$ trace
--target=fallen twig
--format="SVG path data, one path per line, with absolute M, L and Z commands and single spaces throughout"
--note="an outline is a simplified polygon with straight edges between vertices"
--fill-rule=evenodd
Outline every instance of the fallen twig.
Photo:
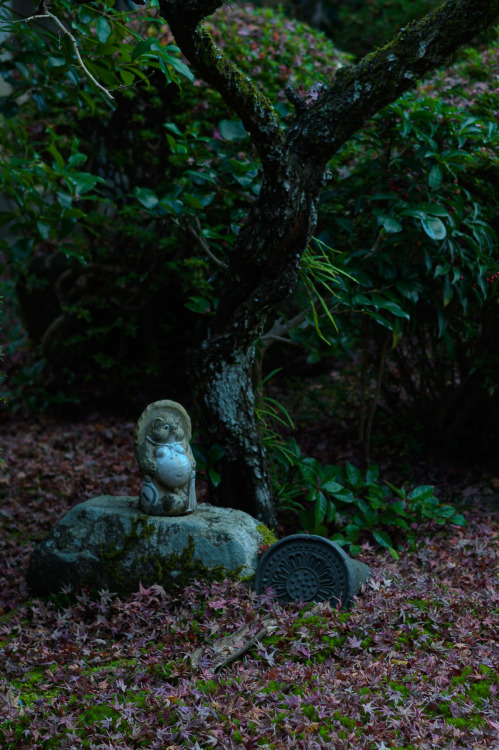
M 221 638 L 208 646 L 196 650 L 190 657 L 191 667 L 196 667 L 204 656 L 210 661 L 209 666 L 213 672 L 217 672 L 242 656 L 264 637 L 270 634 L 277 626 L 277 620 L 269 614 L 262 621 L 262 627 L 253 635 L 248 638 L 254 623 L 248 623 L 235 632 Z M 319 602 L 303 616 L 308 617 L 318 613 L 323 609 L 325 602 Z M 212 658 L 209 652 L 214 652 Z

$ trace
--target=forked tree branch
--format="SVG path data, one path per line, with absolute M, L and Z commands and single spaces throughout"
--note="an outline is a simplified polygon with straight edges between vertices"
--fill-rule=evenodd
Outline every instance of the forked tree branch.
M 391 42 L 363 58 L 358 64 L 344 67 L 337 71 L 332 82 L 322 95 L 297 120 L 288 137 L 290 143 L 296 140 L 307 143 L 307 151 L 315 157 L 321 153 L 328 159 L 372 116 L 414 86 L 428 72 L 445 63 L 456 49 L 486 29 L 499 19 L 499 0 L 449 0 L 420 20 L 412 22 L 397 35 Z
M 344 67 L 337 71 L 333 80 L 316 102 L 306 108 L 298 107 L 298 115 L 286 138 L 288 151 L 297 151 L 326 162 L 350 136 L 362 127 L 369 118 L 415 85 L 422 76 L 444 62 L 459 47 L 487 28 L 499 18 L 499 0 L 448 0 L 444 4 L 419 21 L 412 22 L 388 44 L 363 58 L 358 64 Z M 283 137 L 276 112 L 268 99 L 213 42 L 209 34 L 199 23 L 222 6 L 224 0 L 159 0 L 160 12 L 169 24 L 179 47 L 201 76 L 218 90 L 226 102 L 239 116 L 258 150 L 264 166 L 276 163 L 282 155 Z

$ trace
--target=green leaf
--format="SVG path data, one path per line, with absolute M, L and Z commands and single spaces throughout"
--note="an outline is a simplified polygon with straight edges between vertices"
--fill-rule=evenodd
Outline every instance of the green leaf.
M 329 524 L 330 523 L 334 522 L 336 517 L 336 509 L 333 502 L 329 500 L 328 505 L 326 520 Z
M 231 141 L 237 141 L 246 138 L 248 134 L 240 120 L 233 121 L 229 120 L 223 120 L 218 123 L 218 128 L 221 136 L 224 140 Z
M 365 514 L 369 514 L 373 509 L 371 509 L 367 502 L 363 499 L 359 497 L 356 501 L 356 504 L 358 508 L 361 512 Z
M 396 526 L 405 530 L 409 530 L 410 527 L 407 521 L 403 518 L 397 517 L 393 517 L 389 518 L 384 515 L 380 519 L 382 523 L 388 523 L 392 525 Z
M 80 97 L 84 98 L 83 99 L 87 104 L 92 114 L 95 112 L 96 108 L 96 104 L 94 98 L 82 89 L 79 89 L 78 93 Z
M 315 515 L 314 511 L 308 510 L 303 510 L 299 512 L 299 518 L 302 528 L 306 531 L 312 531 L 315 526 Z
M 378 464 L 371 464 L 368 468 L 366 474 L 366 483 L 373 483 L 377 481 L 379 477 L 380 471 Z
M 119 73 L 125 85 L 129 86 L 130 85 L 135 81 L 135 75 L 132 71 L 125 69 L 120 68 L 122 69 L 119 69 Z
M 455 514 L 454 516 L 449 519 L 451 523 L 460 526 L 466 526 L 467 524 L 466 520 L 464 516 L 460 514 Z
M 402 338 L 403 334 L 403 324 L 400 318 L 398 318 L 394 321 L 394 325 L 392 339 L 392 348 L 395 348 L 400 342 Z
M 454 292 L 453 288 L 452 288 L 449 275 L 444 278 L 443 293 L 443 306 L 446 307 L 452 299 Z
M 191 169 L 185 171 L 184 175 L 185 174 L 191 177 L 195 182 L 203 184 L 207 181 L 212 183 L 217 184 L 216 178 L 212 170 L 203 172 L 196 170 L 189 170 Z
M 328 506 L 328 502 L 326 498 L 322 492 L 318 492 L 316 497 L 315 508 L 315 524 L 317 525 L 321 524 L 325 517 L 327 512 Z
M 434 486 L 418 486 L 409 494 L 408 499 L 412 501 L 417 501 L 420 503 L 424 502 L 430 498 L 434 497 Z
M 208 457 L 209 463 L 214 463 L 218 461 L 225 456 L 225 448 L 219 444 L 215 443 L 210 448 L 208 452 Z
M 448 210 L 442 206 L 434 203 L 422 203 L 419 207 L 425 214 L 429 214 L 431 216 L 438 216 L 444 218 L 448 218 L 449 216 Z
M 189 82 L 194 82 L 194 75 L 192 71 L 183 61 L 176 57 L 169 55 L 165 56 L 165 60 L 178 72 L 182 74 Z
M 56 67 L 63 67 L 66 63 L 66 59 L 63 57 L 48 56 L 47 61 L 47 66 L 51 68 Z
M 184 306 L 188 309 L 196 313 L 203 314 L 208 314 L 211 310 L 211 305 L 210 301 L 205 298 L 199 297 L 191 296 Z
M 345 489 L 342 485 L 333 480 L 328 480 L 321 485 L 321 490 L 332 493 L 335 492 L 340 492 Z
M 454 516 L 455 514 L 455 509 L 453 506 L 449 505 L 444 505 L 439 507 L 436 514 L 440 517 L 443 518 L 450 518 Z
M 362 476 L 360 472 L 352 463 L 346 462 L 345 469 L 346 475 L 349 483 L 355 487 L 356 487 L 360 484 L 363 484 L 362 480 Z
M 211 481 L 214 487 L 216 487 L 219 485 L 221 481 L 221 477 L 219 473 L 214 470 L 213 468 L 209 468 L 208 470 L 208 474 Z
M 347 538 L 349 542 L 353 542 L 357 541 L 360 533 L 360 529 L 358 525 L 351 523 L 346 526 L 345 531 Z
M 356 499 L 352 492 L 345 489 L 341 491 L 331 493 L 335 499 L 341 502 L 346 503 L 354 503 Z
M 398 500 L 394 502 L 389 506 L 390 510 L 395 511 L 396 513 L 404 515 L 406 512 L 405 504 L 402 500 Z
M 37 228 L 39 233 L 42 238 L 42 239 L 46 240 L 49 238 L 50 234 L 50 229 L 51 229 L 50 225 L 46 222 L 39 220 L 37 222 Z
M 27 259 L 31 252 L 33 245 L 34 241 L 32 237 L 28 238 L 22 238 L 16 241 L 12 246 L 11 251 L 13 256 L 16 261 L 23 261 Z
M 425 215 L 422 219 L 422 225 L 425 232 L 430 238 L 437 241 L 441 241 L 445 238 L 447 233 L 446 228 L 442 221 L 438 218 Z
M 390 322 L 385 318 L 378 313 L 376 312 L 368 312 L 367 314 L 375 320 L 381 325 L 391 331 L 393 331 L 393 324 Z
M 390 216 L 380 215 L 378 217 L 378 221 L 383 227 L 385 231 L 390 234 L 395 233 L 402 231 L 403 227 L 401 223 L 396 219 Z
M 383 531 L 379 530 L 372 530 L 373 537 L 381 546 L 387 549 L 393 548 L 391 539 L 387 533 Z
M 136 187 L 134 193 L 135 196 L 144 207 L 151 209 L 155 207 L 159 202 L 158 198 L 154 191 L 148 188 L 140 188 Z
M 428 182 L 429 186 L 432 190 L 436 190 L 440 187 L 442 180 L 442 172 L 441 168 L 438 164 L 434 164 L 431 169 L 428 178 Z
M 328 536 L 328 531 L 325 525 L 321 524 L 317 524 L 312 530 L 312 532 L 314 535 L 323 537 L 327 538 Z
M 139 42 L 134 48 L 131 54 L 131 61 L 133 62 L 143 55 L 151 52 L 151 46 L 157 41 L 153 38 L 149 38 Z
M 78 195 L 82 195 L 93 189 L 97 183 L 103 183 L 105 182 L 103 178 L 90 174 L 92 173 L 78 172 L 67 174 L 66 179 L 75 189 Z
M 196 209 L 201 211 L 205 208 L 197 197 L 189 193 L 183 193 L 183 198 L 186 203 Z
M 72 205 L 72 196 L 64 191 L 58 190 L 56 194 L 57 195 L 57 199 L 62 208 L 70 208 Z
M 410 321 L 410 315 L 406 312 L 396 303 L 390 300 L 386 300 L 379 306 L 383 309 L 388 311 L 397 317 L 404 318 Z
M 85 154 L 80 153 L 76 153 L 71 155 L 67 162 L 68 167 L 73 168 L 81 164 L 86 162 L 88 158 Z
M 333 535 L 333 536 L 329 537 L 331 542 L 332 541 L 341 546 L 345 546 L 347 544 L 347 540 L 346 540 L 344 535 L 343 534 L 338 532 Z
M 97 32 L 97 37 L 100 43 L 105 43 L 109 37 L 111 33 L 111 26 L 107 20 L 104 16 L 100 16 L 97 22 L 96 28 Z
M 447 274 L 451 270 L 451 266 L 448 262 L 443 264 L 438 264 L 435 268 L 434 274 L 434 278 Z
M 395 495 L 401 499 L 401 500 L 405 500 L 406 494 L 405 489 L 402 487 L 398 487 L 390 482 L 385 482 L 386 486 L 390 488 L 394 495 Z
M 183 204 L 180 200 L 167 198 L 165 196 L 160 202 L 160 206 L 166 210 L 170 213 L 176 216 L 182 213 L 183 208 Z
M 164 125 L 165 129 L 166 129 L 181 137 L 185 136 L 184 135 L 177 125 L 174 123 L 165 123 Z
M 419 290 L 417 282 L 401 281 L 397 281 L 395 285 L 402 295 L 413 302 L 417 304 L 419 297 Z

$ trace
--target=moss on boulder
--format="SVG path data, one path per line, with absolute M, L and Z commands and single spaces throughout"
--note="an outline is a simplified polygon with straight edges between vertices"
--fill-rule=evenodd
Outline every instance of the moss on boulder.
M 239 510 L 201 504 L 193 514 L 173 517 L 144 515 L 139 509 L 137 498 L 121 496 L 99 496 L 78 505 L 69 511 L 32 553 L 27 578 L 29 585 L 36 594 L 46 595 L 59 592 L 63 586 L 106 588 L 118 593 L 126 593 L 157 583 L 166 589 L 185 584 L 194 578 L 205 577 L 213 580 L 229 577 L 247 578 L 255 573 L 259 547 L 268 538 L 269 530 L 251 516 Z

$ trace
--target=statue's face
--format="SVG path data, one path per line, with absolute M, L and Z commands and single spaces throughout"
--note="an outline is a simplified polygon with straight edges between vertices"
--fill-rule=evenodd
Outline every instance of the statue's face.
M 181 441 L 184 437 L 181 421 L 179 417 L 172 416 L 170 419 L 162 418 L 158 418 L 154 420 L 150 428 L 150 437 L 157 442 L 166 443 L 172 440 Z

